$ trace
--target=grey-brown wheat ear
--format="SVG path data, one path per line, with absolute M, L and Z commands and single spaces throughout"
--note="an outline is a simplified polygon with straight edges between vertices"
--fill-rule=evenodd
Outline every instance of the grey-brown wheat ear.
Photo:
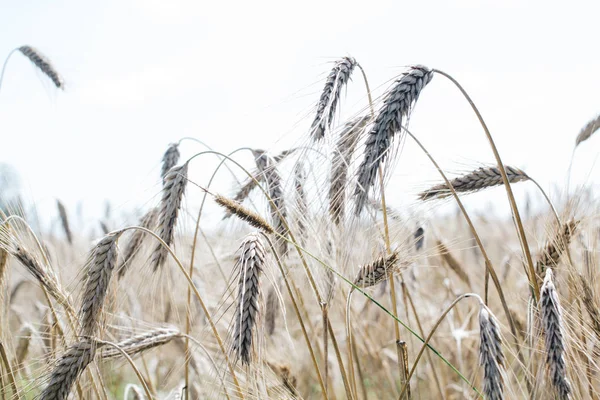
M 64 83 L 61 77 L 47 57 L 46 57 L 40 52 L 36 49 L 30 46 L 26 45 L 22 46 L 17 49 L 26 57 L 49 78 L 57 88 L 62 89 L 64 88 Z
M 575 147 L 576 147 L 581 143 L 590 138 L 600 127 L 600 115 L 599 115 L 587 123 L 582 129 L 576 138 L 576 142 Z
M 497 167 L 490 167 L 486 168 L 480 168 L 454 179 L 450 182 L 452 186 L 457 193 L 471 193 L 493 187 L 499 186 L 503 184 L 501 172 Z M 452 192 L 447 184 L 443 183 L 434 186 L 418 195 L 420 200 L 442 199 L 452 196 Z M 529 176 L 524 172 L 517 168 L 509 166 L 505 166 L 505 171 L 510 183 L 514 183 L 529 180 Z
M 87 267 L 86 278 L 81 308 L 79 313 L 81 322 L 81 336 L 94 336 L 98 329 L 98 325 L 104 302 L 117 260 L 117 241 L 121 233 L 120 231 L 106 236 L 101 239 L 93 250 Z
M 358 171 L 358 180 L 355 192 L 356 205 L 355 214 L 360 214 L 368 198 L 368 192 L 375 182 L 375 178 L 380 166 L 387 158 L 395 135 L 401 132 L 404 120 L 408 120 L 410 113 L 422 90 L 433 79 L 433 71 L 425 66 L 418 65 L 410 68 L 410 70 L 397 80 L 394 85 L 386 94 L 381 108 L 378 112 L 374 123 L 369 131 L 364 150 L 364 157 Z
M 165 184 L 166 178 L 167 173 L 178 163 L 180 156 L 179 147 L 179 143 L 171 143 L 168 148 L 164 154 L 162 160 L 161 173 L 161 177 L 163 180 L 163 184 Z
M 136 229 L 127 243 L 123 252 L 122 259 L 118 268 L 118 277 L 122 278 L 130 267 L 135 257 L 142 247 L 144 239 L 148 234 L 142 230 Z M 158 215 L 158 210 L 155 206 L 147 212 L 140 220 L 140 226 L 147 229 L 152 230 L 155 226 Z
M 385 280 L 392 274 L 399 272 L 400 269 L 399 256 L 398 252 L 394 252 L 389 255 L 381 256 L 372 262 L 361 267 L 354 281 L 354 285 L 360 288 L 367 288 L 376 285 Z
M 244 364 L 248 365 L 252 360 L 252 346 L 255 327 L 259 314 L 260 278 L 264 267 L 265 259 L 265 249 L 257 233 L 251 233 L 245 238 L 240 247 L 240 253 L 237 266 L 239 268 L 238 291 L 236 301 L 231 349 L 232 354 Z
M 504 357 L 502 349 L 502 342 L 500 334 L 500 330 L 496 319 L 486 306 L 482 304 L 479 316 L 480 338 L 479 363 L 484 369 L 484 390 L 485 398 L 489 400 L 500 400 L 504 398 L 503 391 L 503 377 L 502 373 L 504 365 Z
M 40 400 L 64 400 L 68 398 L 71 388 L 77 379 L 85 369 L 92 361 L 96 352 L 97 345 L 93 339 L 86 338 L 70 346 L 56 364 L 49 378 L 49 382 L 40 395 Z
M 169 246 L 173 243 L 176 223 L 187 183 L 188 164 L 186 163 L 180 166 L 174 167 L 167 173 L 163 187 L 158 222 L 158 236 Z M 154 272 L 163 265 L 168 255 L 168 250 L 159 242 L 153 251 L 151 262 Z
M 565 346 L 565 341 L 562 317 L 562 311 L 558 295 L 553 280 L 553 273 L 551 269 L 546 269 L 546 272 L 540 295 L 540 304 L 542 320 L 542 324 L 544 329 L 546 353 L 546 364 L 548 368 L 551 383 L 559 400 L 565 400 L 570 398 L 571 387 L 566 375 Z
M 325 85 L 318 102 L 316 114 L 311 126 L 311 136 L 315 141 L 324 138 L 326 129 L 328 129 L 333 121 L 343 87 L 347 84 L 355 67 L 357 64 L 355 59 L 351 57 L 344 57 L 336 62 L 327 78 Z

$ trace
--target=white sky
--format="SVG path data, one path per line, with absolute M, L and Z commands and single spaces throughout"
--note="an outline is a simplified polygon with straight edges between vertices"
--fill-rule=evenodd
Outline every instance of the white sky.
M 72 206 L 82 199 L 87 208 L 98 208 L 108 198 L 119 208 L 131 209 L 151 199 L 159 192 L 158 167 L 167 144 L 184 136 L 193 136 L 224 152 L 246 145 L 278 150 L 303 141 L 311 121 L 311 112 L 333 60 L 351 54 L 366 68 L 372 87 L 384 89 L 387 81 L 404 70 L 404 66 L 417 63 L 445 70 L 462 82 L 479 107 L 490 128 L 506 164 L 524 168 L 545 187 L 562 186 L 576 135 L 584 124 L 600 112 L 600 54 L 597 50 L 599 2 L 497 1 L 344 1 L 256 2 L 109 0 L 105 1 L 4 2 L 0 16 L 0 58 L 22 44 L 34 45 L 49 57 L 68 82 L 66 92 L 58 92 L 19 54 L 12 55 L 0 94 L 0 161 L 15 165 L 21 176 L 26 195 L 40 206 L 53 205 L 57 196 Z M 472 169 L 476 162 L 494 161 L 472 110 L 448 81 L 437 75 L 421 96 L 409 126 L 449 171 Z M 408 177 L 415 182 L 438 179 L 414 148 L 407 144 L 389 191 L 413 193 L 424 186 L 395 184 Z M 597 136 L 578 150 L 573 176 L 594 183 L 594 164 L 599 143 Z M 363 85 L 357 72 L 342 105 L 342 118 L 365 105 Z M 183 152 L 189 156 L 201 148 L 189 142 Z M 209 173 L 198 167 L 199 178 Z

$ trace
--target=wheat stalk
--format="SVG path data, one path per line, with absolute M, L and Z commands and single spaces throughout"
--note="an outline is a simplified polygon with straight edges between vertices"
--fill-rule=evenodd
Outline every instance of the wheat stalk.
M 180 158 L 179 145 L 178 143 L 172 143 L 165 152 L 162 159 L 161 173 L 161 177 L 163 180 L 163 186 L 166 182 L 166 177 L 169 171 L 176 165 Z
M 600 115 L 599 115 L 587 123 L 582 129 L 576 138 L 575 148 L 581 143 L 590 138 L 600 127 Z
M 96 342 L 90 338 L 86 338 L 70 346 L 56 364 L 51 374 L 47 385 L 42 392 L 40 396 L 40 400 L 66 400 L 74 383 L 81 374 L 94 359 L 97 346 Z
M 70 244 L 72 244 L 72 234 L 69 223 L 67 212 L 65 207 L 61 201 L 57 199 L 57 206 L 62 226 L 66 236 L 69 243 Z
M 398 252 L 392 252 L 391 254 L 382 256 L 368 264 L 361 266 L 357 275 L 353 283 L 356 286 L 360 288 L 367 288 L 375 285 L 387 279 L 387 277 L 400 271 L 401 267 L 399 260 L 399 256 Z
M 153 348 L 164 345 L 181 336 L 181 334 L 178 330 L 169 328 L 158 328 L 142 334 L 134 336 L 118 343 L 116 345 L 129 355 L 132 356 Z M 122 353 L 113 347 L 107 347 L 102 350 L 101 355 L 103 359 L 117 358 L 122 357 Z
M 186 186 L 187 182 L 188 164 L 186 163 L 181 166 L 171 168 L 165 177 L 165 182 L 163 186 L 158 222 L 158 236 L 169 246 L 173 243 L 175 231 L 174 231 Z M 161 267 L 167 259 L 168 251 L 161 243 L 158 243 L 155 248 L 152 254 L 151 262 L 154 271 Z
M 545 335 L 546 360 L 546 364 L 549 370 L 550 378 L 553 387 L 559 399 L 564 400 L 569 399 L 571 391 L 571 387 L 566 375 L 565 346 L 564 330 L 562 318 L 562 311 L 558 295 L 553 280 L 553 276 L 552 269 L 548 268 L 545 273 L 545 276 L 540 295 L 540 303 L 542 323 Z
M 30 46 L 26 45 L 22 46 L 17 49 L 34 64 L 38 68 L 50 79 L 51 79 L 55 86 L 60 89 L 64 89 L 64 83 L 61 77 L 47 57 L 46 57 L 40 52 L 36 49 Z
M 329 192 L 329 212 L 334 224 L 339 225 L 344 218 L 346 190 L 348 179 L 348 171 L 350 163 L 360 136 L 366 125 L 369 120 L 369 116 L 361 116 L 350 121 L 345 125 L 336 144 L 336 148 L 332 155 L 331 168 L 331 176 Z
M 457 193 L 471 193 L 493 187 L 503 185 L 502 175 L 498 167 L 488 167 L 486 168 L 481 168 L 454 179 L 450 182 Z M 418 195 L 419 199 L 424 201 L 426 200 L 447 198 L 453 195 L 450 189 L 446 184 L 438 184 L 423 192 Z M 529 180 L 529 176 L 520 169 L 508 166 L 504 166 L 509 182 L 514 183 Z
M 482 302 L 479 315 L 480 338 L 479 359 L 479 364 L 484 367 L 484 390 L 485 398 L 489 400 L 500 400 L 504 398 L 503 391 L 503 385 L 504 385 L 502 372 L 504 365 L 504 357 L 502 349 L 502 344 L 499 327 L 495 317 Z
M 121 233 L 120 231 L 106 236 L 101 239 L 92 251 L 87 267 L 82 303 L 79 314 L 81 322 L 81 335 L 88 336 L 94 336 L 98 328 L 98 323 L 108 289 L 112 274 L 117 262 L 117 241 Z
M 368 134 L 364 152 L 364 158 L 359 167 L 357 185 L 355 190 L 356 204 L 355 212 L 357 216 L 362 210 L 368 198 L 368 192 L 375 182 L 375 178 L 380 166 L 386 159 L 395 135 L 400 132 L 403 125 L 403 119 L 408 117 L 423 88 L 433 79 L 433 71 L 427 67 L 418 65 L 411 67 L 409 71 L 396 81 L 394 85 L 386 94 L 382 105 Z
M 148 234 L 144 231 L 139 229 L 135 229 L 126 246 L 123 252 L 122 260 L 118 268 L 118 277 L 122 278 L 130 267 L 136 255 L 137 255 L 143 244 L 144 239 Z M 140 220 L 140 226 L 147 229 L 152 230 L 156 223 L 158 215 L 158 210 L 155 206 L 147 212 Z
M 354 68 L 357 64 L 355 59 L 350 57 L 344 57 L 337 61 L 331 71 L 326 80 L 325 86 L 322 92 L 317 105 L 317 111 L 311 126 L 311 135 L 314 141 L 324 138 L 326 129 L 330 127 L 333 121 L 342 90 L 349 80 Z
M 259 314 L 260 276 L 264 267 L 265 259 L 265 250 L 261 241 L 257 233 L 251 233 L 245 238 L 240 247 L 240 253 L 236 268 L 239 268 L 238 290 L 234 320 L 233 334 L 231 346 L 231 351 L 237 359 L 241 359 L 243 364 L 249 365 L 252 358 L 252 351 L 253 333 Z

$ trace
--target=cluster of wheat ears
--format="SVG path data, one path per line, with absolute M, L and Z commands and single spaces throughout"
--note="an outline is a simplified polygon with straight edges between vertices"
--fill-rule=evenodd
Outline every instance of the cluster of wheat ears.
M 304 145 L 274 155 L 259 149 L 245 147 L 255 161 L 250 169 L 237 159 L 238 151 L 226 155 L 209 149 L 180 161 L 181 140 L 169 146 L 162 159 L 160 199 L 134 225 L 112 230 L 106 225 L 85 259 L 80 256 L 85 240 L 69 221 L 68 210 L 58 201 L 62 233 L 35 231 L 21 212 L 2 212 L 0 230 L 0 399 L 219 398 L 343 398 L 538 399 L 600 398 L 600 369 L 596 361 L 600 342 L 596 256 L 598 236 L 594 217 L 568 199 L 557 208 L 536 181 L 521 169 L 504 165 L 482 116 L 462 86 L 446 72 L 416 64 L 394 80 L 382 97 L 373 100 L 364 70 L 354 58 L 345 57 L 335 62 L 323 89 Z M 470 104 L 491 147 L 497 164 L 449 179 L 407 125 L 413 107 L 436 75 L 451 81 Z M 398 147 L 406 139 L 414 141 L 439 173 L 443 182 L 419 193 L 414 202 L 430 207 L 441 199 L 457 203 L 460 214 L 417 220 L 386 205 L 385 196 Z M 467 194 L 504 185 L 513 216 L 511 221 L 471 215 L 460 200 Z M 369 99 L 364 114 L 337 124 L 342 95 L 358 67 Z M 547 212 L 521 214 L 510 186 L 519 182 L 531 182 L 547 202 Z M 63 81 L 47 58 L 28 45 L 11 51 L 24 55 L 61 90 Z M 208 236 L 202 226 L 204 205 L 212 201 L 224 211 L 223 228 Z M 215 194 L 211 186 L 220 167 L 238 171 L 234 195 Z M 209 182 L 195 182 L 188 166 L 216 156 L 220 162 Z M 600 116 L 586 125 L 576 139 L 576 148 L 600 127 Z M 202 201 L 199 210 L 191 210 L 184 201 L 196 189 Z M 595 201 L 588 191 L 577 197 L 589 207 Z M 191 234 L 181 227 L 186 220 L 193 221 Z

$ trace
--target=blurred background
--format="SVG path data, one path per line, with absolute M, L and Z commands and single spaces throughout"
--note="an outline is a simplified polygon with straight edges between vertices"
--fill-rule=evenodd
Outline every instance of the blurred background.
M 58 91 L 22 54 L 14 53 L 6 66 L 0 94 L 0 195 L 4 198 L 19 196 L 42 215 L 56 215 L 56 199 L 61 199 L 68 208 L 92 218 L 105 213 L 108 203 L 113 213 L 129 213 L 155 200 L 160 190 L 160 159 L 169 144 L 189 135 L 224 153 L 247 145 L 276 151 L 307 143 L 308 131 L 318 97 L 333 61 L 342 56 L 354 56 L 365 69 L 375 94 L 380 96 L 393 79 L 413 63 L 445 70 L 459 80 L 477 103 L 492 132 L 505 163 L 524 169 L 555 197 L 566 191 L 567 172 L 578 131 L 600 111 L 599 55 L 597 51 L 597 19 L 600 3 L 589 2 L 505 1 L 501 2 L 459 1 L 400 2 L 396 1 L 363 1 L 241 2 L 109 0 L 95 3 L 74 1 L 4 3 L 0 18 L 0 60 L 20 45 L 32 45 L 49 57 L 66 82 L 65 91 Z M 448 172 L 463 172 L 494 160 L 479 123 L 462 96 L 449 82 L 437 76 L 423 92 L 409 125 Z M 440 179 L 413 145 L 407 142 L 389 184 L 390 196 L 397 204 L 415 202 L 415 193 Z M 588 145 L 578 148 L 570 185 L 595 185 L 599 180 L 596 166 L 598 139 L 593 137 Z M 343 99 L 340 124 L 367 106 L 364 84 L 357 72 Z M 467 199 L 475 207 L 508 211 L 502 187 Z M 207 180 L 215 165 L 197 162 L 190 177 L 200 183 Z M 184 159 L 205 148 L 191 141 L 181 148 Z M 517 187 L 519 199 L 524 192 L 536 192 L 530 184 Z M 221 191 L 231 191 L 231 179 L 221 182 Z

